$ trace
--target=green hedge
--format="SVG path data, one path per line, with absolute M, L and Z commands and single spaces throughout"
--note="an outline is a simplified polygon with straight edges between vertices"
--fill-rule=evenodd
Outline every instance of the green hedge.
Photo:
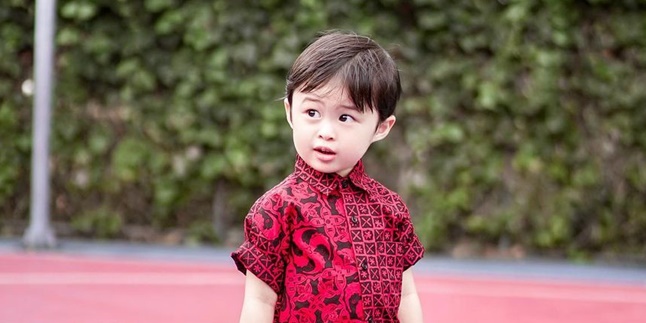
M 147 0 L 143 1 L 61 0 L 58 4 L 56 73 L 57 77 L 52 144 L 53 195 L 52 204 L 54 220 L 71 223 L 77 232 L 119 238 L 127 225 L 149 225 L 157 229 L 185 228 L 202 240 L 217 235 L 207 223 L 236 227 L 257 195 L 284 177 L 293 167 L 294 153 L 281 102 L 287 68 L 318 31 L 334 28 L 355 30 L 387 45 L 400 64 L 405 92 L 394 133 L 385 142 L 374 145 L 366 160 L 370 173 L 405 196 L 424 242 L 430 251 L 445 251 L 462 241 L 501 248 L 516 245 L 528 250 L 574 257 L 604 253 L 642 255 L 646 253 L 646 132 L 642 131 L 646 123 L 646 0 L 570 0 L 424 0 L 239 1 L 219 0 Z M 0 203 L 5 220 L 27 220 L 32 99 L 21 94 L 21 83 L 32 75 L 34 4 L 25 0 L 10 0 L 0 8 L 0 181 Z

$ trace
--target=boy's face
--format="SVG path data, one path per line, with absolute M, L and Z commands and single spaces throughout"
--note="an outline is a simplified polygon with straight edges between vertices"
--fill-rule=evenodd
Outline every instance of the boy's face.
M 395 116 L 390 116 L 380 124 L 378 113 L 367 108 L 362 112 L 357 110 L 343 87 L 334 79 L 315 91 L 304 93 L 298 90 L 293 93 L 291 106 L 285 98 L 285 108 L 288 121 L 293 130 L 293 140 L 297 152 L 306 163 L 316 170 L 326 173 L 336 173 L 342 176 L 346 176 L 363 156 L 371 144 L 386 137 L 395 122 Z

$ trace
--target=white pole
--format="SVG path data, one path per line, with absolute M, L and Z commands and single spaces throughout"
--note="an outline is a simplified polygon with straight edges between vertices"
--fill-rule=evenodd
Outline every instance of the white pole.
M 34 76 L 35 80 L 32 149 L 32 166 L 30 212 L 30 223 L 23 237 L 23 244 L 29 248 L 50 248 L 56 245 L 55 235 L 50 225 L 50 218 L 49 209 L 50 205 L 49 160 L 49 141 L 51 125 L 51 112 L 53 81 L 54 41 L 56 13 L 56 0 L 36 0 L 35 30 L 35 58 L 34 62 L 35 70 Z

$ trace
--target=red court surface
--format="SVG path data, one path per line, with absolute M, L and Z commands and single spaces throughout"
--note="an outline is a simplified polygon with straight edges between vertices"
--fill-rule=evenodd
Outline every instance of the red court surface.
M 115 257 L 48 253 L 0 252 L 0 323 L 15 323 L 112 322 L 116 323 L 177 322 L 237 322 L 243 295 L 244 276 L 235 270 L 232 263 L 188 261 L 169 261 Z M 646 323 L 646 285 L 615 282 L 596 283 L 588 280 L 571 281 L 542 278 L 505 278 L 497 276 L 429 273 L 417 272 L 416 277 L 417 286 L 424 309 L 425 323 L 459 323 L 463 322 L 496 323 L 520 322 L 527 323 L 599 323 L 603 322 L 624 323 Z

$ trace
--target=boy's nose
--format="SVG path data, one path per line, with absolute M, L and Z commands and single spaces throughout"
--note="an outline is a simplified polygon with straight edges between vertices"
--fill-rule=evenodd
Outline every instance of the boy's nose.
M 321 138 L 325 140 L 331 140 L 335 138 L 335 133 L 333 127 L 330 123 L 331 122 L 322 122 L 319 129 L 318 136 Z

